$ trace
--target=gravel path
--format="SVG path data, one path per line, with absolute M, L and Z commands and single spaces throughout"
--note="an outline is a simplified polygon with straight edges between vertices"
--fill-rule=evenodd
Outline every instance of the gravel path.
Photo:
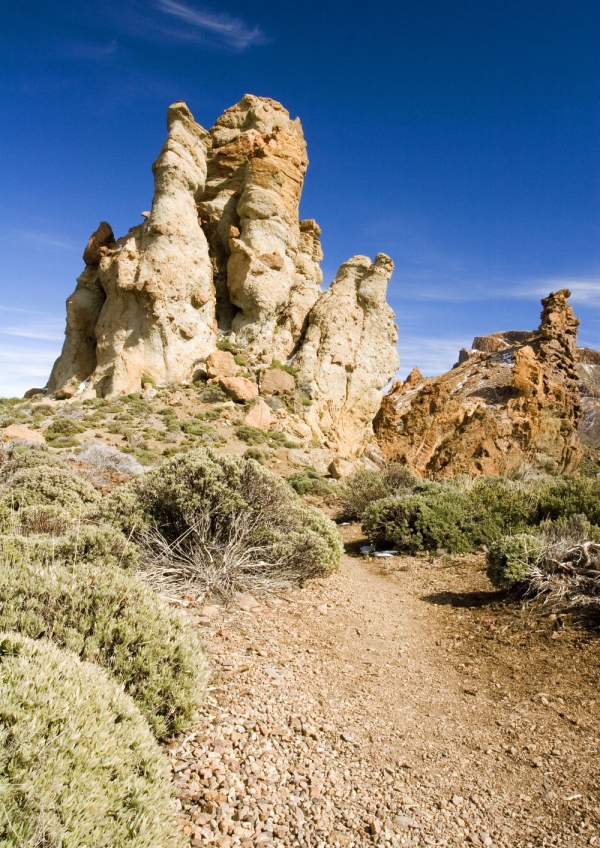
M 346 527 L 348 553 L 338 574 L 257 607 L 241 599 L 242 608 L 186 610 L 204 634 L 211 673 L 209 695 L 194 733 L 168 748 L 182 811 L 182 824 L 192 846 L 249 846 L 476 845 L 516 847 L 600 845 L 600 819 L 597 637 L 560 620 L 534 618 L 490 591 L 480 558 L 402 559 L 366 561 L 355 555 L 361 538 L 358 528 Z

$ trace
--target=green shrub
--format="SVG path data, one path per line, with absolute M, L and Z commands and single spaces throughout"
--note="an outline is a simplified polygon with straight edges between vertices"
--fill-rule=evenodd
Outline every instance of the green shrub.
M 237 353 L 237 349 L 231 342 L 227 337 L 220 337 L 216 345 L 218 350 L 224 351 L 228 351 L 233 353 Z
M 297 374 L 297 369 L 290 365 L 283 363 L 276 359 L 273 359 L 269 367 L 271 369 L 278 369 L 286 372 L 290 374 L 295 377 Z
M 297 494 L 301 496 L 307 494 L 318 496 L 325 498 L 331 496 L 334 490 L 332 486 L 320 475 L 315 471 L 308 469 L 293 473 L 287 477 L 287 481 Z
M 474 480 L 465 493 L 468 498 L 474 545 L 487 544 L 502 535 L 509 533 L 517 533 L 536 523 L 538 508 L 538 496 L 531 488 L 501 477 L 482 477 Z
M 222 441 L 222 438 L 214 428 L 197 419 L 192 419 L 181 422 L 181 430 L 188 435 L 193 435 L 210 439 L 218 442 Z
M 60 507 L 75 515 L 80 514 L 99 500 L 99 495 L 91 484 L 79 477 L 69 472 L 66 468 L 55 465 L 38 464 L 33 467 L 22 468 L 13 472 L 8 482 L 0 491 L 0 499 L 14 510 L 32 506 L 51 505 Z
M 316 508 L 302 502 L 285 481 L 256 462 L 239 457 L 222 455 L 208 447 L 178 456 L 115 490 L 102 503 L 101 514 L 121 528 L 127 535 L 135 531 L 138 535 L 150 530 L 158 531 L 168 544 L 173 544 L 195 526 L 199 519 L 207 518 L 210 524 L 206 532 L 211 544 L 228 544 L 233 518 L 245 524 L 247 548 L 256 548 L 258 557 L 266 570 L 272 572 L 285 563 L 286 572 L 297 582 L 336 570 L 343 550 L 336 526 Z
M 175 822 L 171 783 L 166 760 L 134 703 L 104 671 L 45 641 L 34 641 L 12 633 L 0 634 L 0 845 L 12 848 L 27 846 L 111 846 L 115 848 L 182 848 L 185 843 Z
M 538 520 L 550 519 L 554 520 L 558 518 L 581 514 L 586 516 L 592 525 L 600 525 L 600 477 L 580 477 L 566 476 L 554 478 L 550 477 L 544 479 L 539 487 L 539 497 Z
M 371 503 L 363 512 L 362 529 L 377 548 L 390 543 L 399 550 L 412 552 L 422 550 L 434 551 L 443 548 L 451 552 L 462 552 L 470 550 L 473 546 L 468 517 L 468 499 L 457 492 L 450 492 L 439 486 L 420 493 L 385 498 Z
M 288 439 L 288 437 L 283 433 L 279 431 L 270 431 L 268 434 L 268 440 L 271 445 L 275 447 L 284 447 L 290 449 L 297 449 L 301 447 L 300 444 Z
M 264 465 L 271 459 L 272 455 L 269 450 L 256 446 L 252 446 L 247 448 L 243 455 L 245 459 L 251 459 L 256 461 L 263 465 Z
M 535 563 L 542 552 L 543 545 L 539 537 L 528 533 L 519 533 L 519 534 L 503 536 L 490 544 L 486 557 L 488 565 L 487 572 L 489 578 L 494 585 L 500 588 L 509 588 L 526 580 L 529 568 Z
M 47 442 L 54 443 L 61 437 L 71 438 L 80 433 L 84 432 L 85 428 L 81 426 L 78 422 L 70 418 L 62 417 L 60 418 L 56 417 L 44 432 L 44 437 Z
M 25 507 L 12 514 L 14 530 L 26 536 L 31 535 L 45 534 L 53 536 L 60 536 L 65 534 L 73 524 L 73 516 L 66 510 L 60 506 L 48 504 Z
M 11 481 L 14 474 L 18 471 L 44 466 L 65 469 L 64 462 L 43 446 L 44 450 L 18 449 L 13 448 L 9 451 L 8 458 L 4 464 L 0 467 L 0 484 L 5 484 Z
M 34 638 L 47 637 L 60 646 L 70 649 L 82 658 L 106 667 L 123 685 L 127 693 L 132 696 L 158 736 L 162 737 L 187 727 L 202 695 L 204 673 L 202 649 L 192 630 L 186 629 L 180 618 L 137 578 L 101 556 L 94 560 L 90 547 L 73 556 L 73 548 L 56 540 L 54 548 L 45 540 L 13 536 L 0 538 L 0 629 L 13 630 Z
M 202 397 L 203 402 L 208 403 L 220 403 L 228 400 L 227 395 L 219 385 L 215 383 L 207 385 L 203 392 Z
M 350 475 L 344 485 L 340 488 L 338 502 L 338 518 L 348 520 L 360 520 L 367 506 L 377 500 L 408 492 L 416 488 L 424 489 L 431 485 L 426 481 L 418 479 L 405 467 L 398 464 L 392 464 L 383 471 L 376 471 L 364 469 L 359 469 Z
M 204 413 L 199 413 L 194 417 L 203 419 L 207 421 L 211 421 L 218 420 L 221 415 L 221 410 L 217 408 L 208 410 Z
M 247 444 L 251 445 L 266 444 L 269 440 L 269 435 L 258 428 L 243 424 L 236 427 L 235 434 L 237 438 L 246 442 Z
M 235 363 L 240 366 L 243 367 L 247 365 L 247 362 L 244 356 L 240 354 L 235 354 L 234 357 Z

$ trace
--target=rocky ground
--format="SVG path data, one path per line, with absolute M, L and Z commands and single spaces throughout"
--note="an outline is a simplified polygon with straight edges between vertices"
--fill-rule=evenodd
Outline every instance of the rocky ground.
M 360 529 L 344 526 L 348 552 L 339 574 L 258 606 L 249 597 L 226 609 L 189 606 L 186 612 L 204 632 L 211 673 L 207 702 L 194 732 L 168 749 L 182 810 L 182 824 L 192 846 L 463 845 L 520 847 L 600 845 L 598 686 L 598 635 L 580 622 L 537 616 L 490 590 L 481 557 L 364 559 L 359 555 Z

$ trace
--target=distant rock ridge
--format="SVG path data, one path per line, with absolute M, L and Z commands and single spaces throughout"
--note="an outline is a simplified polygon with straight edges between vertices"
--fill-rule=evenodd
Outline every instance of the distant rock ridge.
M 570 292 L 564 289 L 544 298 L 540 326 L 537 331 L 512 331 L 475 338 L 472 349 L 461 351 L 458 364 L 450 371 L 438 377 L 424 378 L 414 370 L 407 381 L 394 383 L 374 421 L 377 444 L 385 459 L 404 463 L 420 475 L 441 476 L 465 472 L 473 474 L 506 474 L 526 464 L 540 471 L 573 472 L 578 470 L 583 455 L 577 431 L 583 420 L 580 354 L 577 344 L 578 321 L 568 303 Z M 593 359 L 594 352 L 584 352 L 584 357 Z
M 197 123 L 183 101 L 167 109 L 167 138 L 154 167 L 154 196 L 150 213 L 143 213 L 144 221 L 116 240 L 110 225 L 103 221 L 90 239 L 84 253 L 85 268 L 67 302 L 67 326 L 63 351 L 54 365 L 47 390 L 60 394 L 74 381 L 84 384 L 83 396 L 113 397 L 139 390 L 147 378 L 162 386 L 185 381 L 204 371 L 207 357 L 216 350 L 219 333 L 225 334 L 255 370 L 274 361 L 293 361 L 308 401 L 302 415 L 317 437 L 341 452 L 358 453 L 372 433 L 371 422 L 380 404 L 381 390 L 397 371 L 397 329 L 385 297 L 394 264 L 382 253 L 373 262 L 360 255 L 343 264 L 331 288 L 322 294 L 320 230 L 314 219 L 299 220 L 298 210 L 308 159 L 301 125 L 275 100 L 247 95 L 225 112 L 208 133 Z

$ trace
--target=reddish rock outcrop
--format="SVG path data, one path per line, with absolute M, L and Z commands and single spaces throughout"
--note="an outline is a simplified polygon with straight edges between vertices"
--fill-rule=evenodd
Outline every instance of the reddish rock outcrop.
M 544 471 L 570 472 L 578 469 L 582 455 L 577 429 L 582 419 L 582 406 L 578 389 L 577 350 L 576 346 L 578 321 L 568 303 L 569 290 L 561 290 L 542 300 L 543 309 L 539 330 L 531 333 L 516 331 L 476 339 L 468 357 L 452 370 L 438 377 L 396 383 L 383 401 L 374 423 L 377 443 L 386 459 L 404 463 L 421 475 L 445 476 L 462 472 L 480 474 L 504 474 L 525 463 Z

